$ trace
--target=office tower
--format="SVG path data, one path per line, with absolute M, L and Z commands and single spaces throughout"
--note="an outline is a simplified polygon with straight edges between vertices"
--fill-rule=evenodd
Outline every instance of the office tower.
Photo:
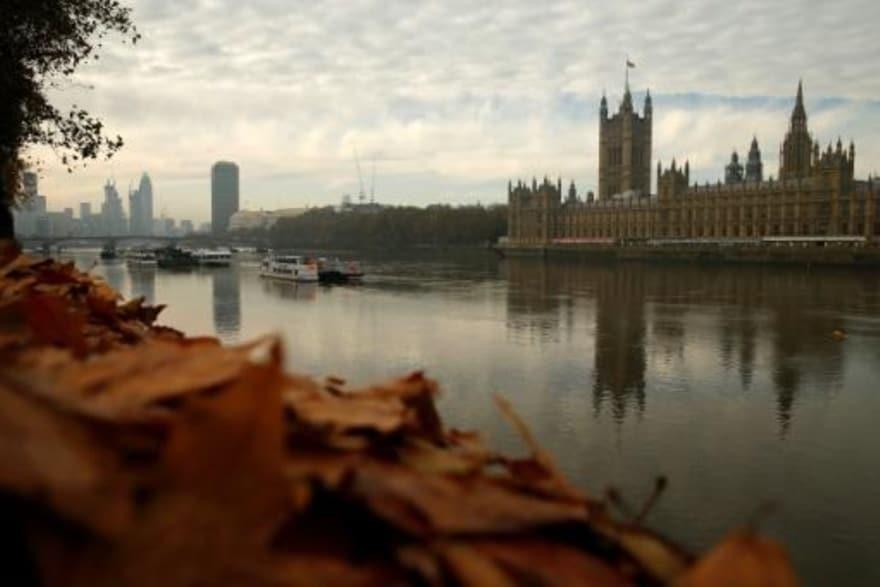
M 214 164 L 211 171 L 211 203 L 212 231 L 216 236 L 227 233 L 230 216 L 239 210 L 239 168 L 235 163 L 222 161 Z
M 91 208 L 91 203 L 87 202 L 81 202 L 79 207 L 81 234 L 85 236 L 92 236 L 96 234 L 96 230 L 95 223 L 96 217 L 92 215 Z
M 141 178 L 138 188 L 134 191 L 130 191 L 129 196 L 130 228 L 130 233 L 134 235 L 152 235 L 154 222 L 153 213 L 153 192 L 151 180 L 148 174 L 144 173 Z
M 127 233 L 127 225 L 122 206 L 122 202 L 115 185 L 115 182 L 108 180 L 104 187 L 104 201 L 101 207 L 101 221 L 104 234 L 112 236 L 123 235 Z

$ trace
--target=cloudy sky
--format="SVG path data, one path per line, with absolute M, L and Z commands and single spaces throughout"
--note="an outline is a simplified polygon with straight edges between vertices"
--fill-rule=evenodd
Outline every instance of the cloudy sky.
M 549 175 L 575 179 L 580 190 L 596 189 L 599 96 L 605 89 L 614 110 L 622 92 L 625 55 L 636 63 L 630 81 L 639 107 L 646 87 L 654 98 L 654 162 L 689 158 L 697 181 L 716 181 L 733 148 L 745 151 L 755 133 L 764 151 L 766 173 L 777 174 L 778 146 L 785 131 L 798 79 L 803 77 L 810 128 L 823 143 L 840 136 L 857 142 L 856 175 L 880 172 L 880 7 L 875 0 L 806 1 L 648 0 L 633 2 L 447 0 L 440 2 L 380 0 L 128 0 L 143 38 L 137 46 L 114 44 L 54 96 L 58 104 L 77 103 L 102 116 L 110 132 L 122 134 L 127 146 L 111 162 L 96 164 L 68 176 L 51 153 L 45 155 L 41 189 L 53 210 L 99 199 L 103 180 L 113 176 L 123 191 L 146 170 L 152 175 L 159 213 L 200 221 L 209 218 L 209 168 L 216 159 L 235 160 L 241 167 L 242 207 L 257 209 L 338 203 L 343 193 L 358 193 L 354 151 L 359 152 L 368 192 L 374 160 L 376 200 L 385 203 L 496 202 L 505 200 L 507 178 Z

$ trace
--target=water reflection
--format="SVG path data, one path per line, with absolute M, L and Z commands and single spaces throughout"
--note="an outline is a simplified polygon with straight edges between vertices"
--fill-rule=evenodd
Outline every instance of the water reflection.
M 318 289 L 318 285 L 314 283 L 299 283 L 270 279 L 261 279 L 262 289 L 265 293 L 285 299 L 289 299 L 315 301 Z
M 241 326 L 241 305 L 240 276 L 236 267 L 228 269 L 216 269 L 211 271 L 213 310 L 213 318 L 215 331 L 220 338 L 227 342 L 237 341 Z
M 126 268 L 124 262 L 104 262 L 101 267 L 103 277 L 110 286 L 115 290 L 119 292 L 124 291 Z
M 644 283 L 634 271 L 621 271 L 615 267 L 600 267 L 594 274 L 595 283 L 596 315 L 593 390 L 593 400 L 594 412 L 598 414 L 605 403 L 609 403 L 614 419 L 620 422 L 625 416 L 629 405 L 633 404 L 639 413 L 645 408 L 645 378 L 646 364 L 645 341 L 645 314 Z
M 642 413 L 646 406 L 646 374 L 649 362 L 669 372 L 737 367 L 740 389 L 749 391 L 757 368 L 775 391 L 777 418 L 782 433 L 790 428 L 801 388 L 806 384 L 829 389 L 840 385 L 845 346 L 831 337 L 832 330 L 845 327 L 845 312 L 863 310 L 865 292 L 847 291 L 860 286 L 858 281 L 831 273 L 824 280 L 799 269 L 672 266 L 633 264 L 610 265 L 549 262 L 532 259 L 512 259 L 505 261 L 504 274 L 507 279 L 507 328 L 514 336 L 531 343 L 546 344 L 570 339 L 578 320 L 571 318 L 571 312 L 594 313 L 594 340 L 592 392 L 595 415 L 607 407 L 615 421 L 622 422 L 629 412 Z M 876 289 L 873 279 L 861 284 Z
M 155 303 L 156 299 L 156 267 L 136 265 L 130 265 L 128 270 L 131 281 L 131 298 L 144 297 L 148 303 Z

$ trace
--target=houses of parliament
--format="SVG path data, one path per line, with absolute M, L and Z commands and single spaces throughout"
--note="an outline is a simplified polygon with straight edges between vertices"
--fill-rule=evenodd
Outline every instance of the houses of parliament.
M 778 176 L 766 178 L 757 138 L 753 138 L 744 165 L 735 151 L 724 171 L 724 179 L 714 184 L 698 185 L 691 183 L 689 163 L 677 164 L 674 159 L 666 170 L 656 163 L 656 194 L 651 194 L 652 99 L 647 91 L 641 114 L 635 109 L 628 82 L 617 112 L 610 116 L 605 95 L 600 101 L 598 194 L 579 195 L 573 181 L 564 195 L 561 180 L 508 183 L 508 246 L 534 247 L 583 243 L 640 242 L 750 242 L 763 240 L 799 242 L 821 241 L 868 242 L 880 238 L 880 220 L 877 215 L 880 193 L 873 180 L 861 181 L 854 178 L 855 145 L 840 142 L 823 149 L 808 129 L 802 86 L 799 82 L 788 130 L 780 147 Z

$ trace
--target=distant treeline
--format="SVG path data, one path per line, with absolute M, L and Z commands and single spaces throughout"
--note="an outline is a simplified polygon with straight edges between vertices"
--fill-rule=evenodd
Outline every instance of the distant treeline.
M 426 208 L 408 207 L 389 207 L 368 211 L 338 211 L 331 207 L 313 209 L 298 217 L 279 219 L 270 232 L 271 245 L 276 248 L 332 248 L 353 249 L 435 246 L 481 246 L 494 241 L 507 233 L 507 205 L 480 206 L 463 206 L 433 205 Z

